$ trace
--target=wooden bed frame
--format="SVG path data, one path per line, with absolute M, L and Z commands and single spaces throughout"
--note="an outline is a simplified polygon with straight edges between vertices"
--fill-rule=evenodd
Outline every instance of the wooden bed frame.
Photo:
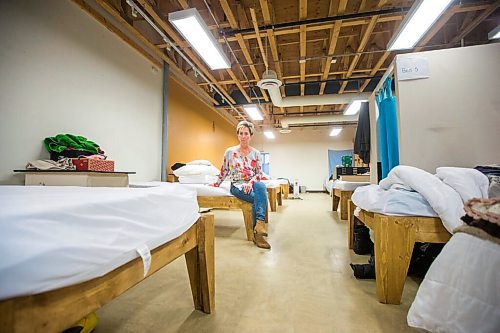
M 19 332 L 60 332 L 70 327 L 79 320 L 112 300 L 133 286 L 145 279 L 142 259 L 139 257 L 101 277 L 75 285 L 35 295 L 26 296 L 0 301 L 0 331 L 12 333 Z M 150 269 L 146 277 L 151 275 L 180 256 L 185 255 L 195 309 L 210 313 L 215 310 L 214 244 L 214 218 L 212 214 L 203 214 L 193 226 L 180 236 L 163 245 L 151 251 L 152 260 Z
M 240 209 L 242 210 L 246 233 L 247 238 L 248 242 L 253 240 L 253 232 L 252 209 L 252 204 L 239 199 L 233 196 L 198 196 L 198 205 L 203 208 L 226 209 Z
M 269 187 L 267 188 L 268 198 L 270 205 L 271 211 L 276 213 L 277 209 L 277 204 L 282 207 L 282 194 L 281 185 L 279 186 L 273 187 Z
M 340 201 L 340 214 L 341 220 L 347 220 L 348 218 L 348 202 L 351 198 L 353 191 L 348 191 L 337 189 L 332 189 L 332 209 L 333 211 L 337 211 Z
M 287 184 L 280 184 L 282 194 L 284 199 L 288 199 L 288 197 L 290 189 L 288 182 Z
M 353 240 L 353 231 L 356 219 L 366 225 L 374 232 L 375 250 L 376 289 L 379 302 L 389 304 L 400 304 L 403 290 L 415 242 L 445 243 L 451 238 L 451 234 L 445 229 L 440 218 L 434 217 L 406 216 L 392 216 L 361 210 L 358 218 L 354 216 L 355 205 L 349 200 L 348 246 L 352 250 Z

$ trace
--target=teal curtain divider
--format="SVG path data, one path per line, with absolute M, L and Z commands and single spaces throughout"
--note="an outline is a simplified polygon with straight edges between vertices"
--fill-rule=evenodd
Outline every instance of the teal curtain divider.
M 380 92 L 376 97 L 376 101 L 379 109 L 379 116 L 377 120 L 377 132 L 378 158 L 381 163 L 381 167 L 382 179 L 385 178 L 391 169 L 399 164 L 399 153 L 398 134 L 397 115 L 396 98 L 392 95 L 392 91 L 391 87 L 392 83 L 392 78 L 388 78 Z

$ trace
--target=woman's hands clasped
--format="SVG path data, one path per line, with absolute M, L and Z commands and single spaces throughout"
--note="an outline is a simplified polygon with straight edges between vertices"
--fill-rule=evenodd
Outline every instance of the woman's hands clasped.
M 252 190 L 253 189 L 253 185 L 250 183 L 244 183 L 243 186 L 243 190 L 245 194 L 249 194 Z

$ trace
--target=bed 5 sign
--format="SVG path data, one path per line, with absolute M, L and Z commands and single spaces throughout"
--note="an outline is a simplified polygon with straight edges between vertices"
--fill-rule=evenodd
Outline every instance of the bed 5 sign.
M 428 59 L 425 57 L 397 56 L 396 60 L 397 76 L 398 81 L 419 79 L 428 78 L 430 77 Z

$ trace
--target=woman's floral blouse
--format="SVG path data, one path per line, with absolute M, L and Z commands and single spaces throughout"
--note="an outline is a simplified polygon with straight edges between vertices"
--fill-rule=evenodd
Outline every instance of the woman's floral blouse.
M 224 159 L 217 182 L 213 185 L 218 186 L 223 182 L 226 177 L 229 177 L 233 185 L 241 189 L 244 183 L 249 183 L 253 185 L 256 182 L 260 181 L 262 177 L 261 156 L 260 152 L 253 147 L 248 155 L 242 156 L 238 151 L 238 145 L 227 149 L 224 155 Z

